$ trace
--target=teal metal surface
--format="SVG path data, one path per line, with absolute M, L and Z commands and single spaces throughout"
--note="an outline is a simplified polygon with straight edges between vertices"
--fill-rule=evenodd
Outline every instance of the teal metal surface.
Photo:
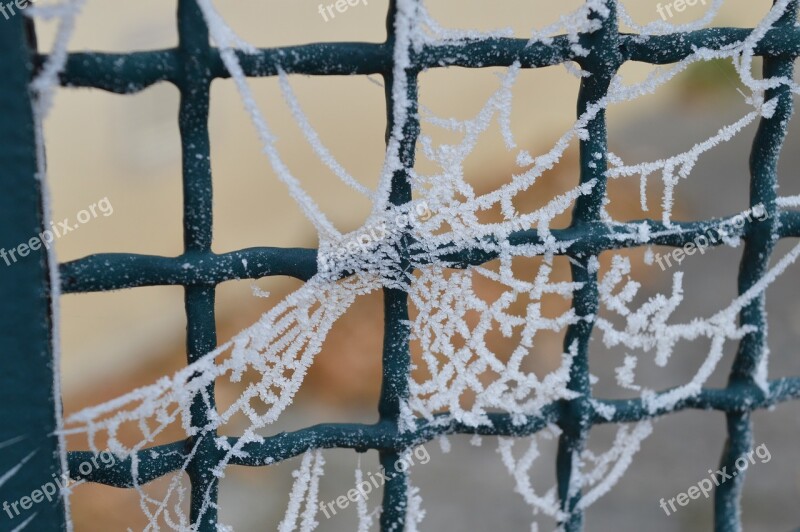
M 30 240 L 44 231 L 42 189 L 38 176 L 34 112 L 28 86 L 32 75 L 33 50 L 29 45 L 33 36 L 23 16 L 0 21 L 0 152 L 0 420 L 0 495 L 0 530 L 12 530 L 26 522 L 29 530 L 59 530 L 64 524 L 64 509 L 61 500 L 45 487 L 61 474 L 58 439 L 54 434 L 56 427 L 50 298 L 50 270 L 46 250 Z M 42 489 L 46 489 L 51 495 L 45 500 Z

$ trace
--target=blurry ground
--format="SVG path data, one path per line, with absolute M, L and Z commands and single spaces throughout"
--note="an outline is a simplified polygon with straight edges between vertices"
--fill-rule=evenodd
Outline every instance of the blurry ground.
M 112 217 L 94 222 L 58 244 L 64 261 L 100 251 L 124 251 L 171 255 L 180 253 L 180 189 L 174 89 L 159 87 L 130 98 L 83 91 L 61 92 L 48 130 L 57 216 L 66 217 L 107 195 L 116 209 Z M 69 411 L 100 402 L 178 369 L 184 362 L 181 288 L 149 288 L 111 294 L 68 296 L 63 301 L 65 410 Z M 587 512 L 586 530 L 702 531 L 711 529 L 711 502 L 698 499 L 669 518 L 658 506 L 659 498 L 671 498 L 707 476 L 708 468 L 715 469 L 724 441 L 724 416 L 692 410 L 660 420 L 623 480 Z M 315 246 L 312 231 L 269 171 L 229 82 L 214 83 L 212 126 L 217 253 L 254 245 Z M 710 66 L 681 77 L 660 94 L 609 111 L 610 149 L 631 163 L 677 154 L 745 114 L 725 67 Z M 413 483 L 421 487 L 427 513 L 423 530 L 528 530 L 532 515 L 514 490 L 490 438 L 476 448 L 465 438 L 453 437 L 451 453 L 443 454 L 435 441 L 426 446 L 432 460 L 414 469 Z M 382 301 L 378 295 L 361 299 L 335 328 L 309 374 L 297 400 L 273 431 L 291 430 L 322 421 L 373 421 L 379 388 Z M 363 183 L 373 185 L 380 166 L 384 123 L 382 89 L 362 78 L 293 79 L 299 99 L 328 146 Z M 773 460 L 752 466 L 744 494 L 745 530 L 787 532 L 800 524 L 800 467 L 795 446 L 800 430 L 800 405 L 791 404 L 755 414 L 756 443 L 766 443 Z M 324 23 L 309 2 L 245 2 L 239 10 L 230 2 L 217 3 L 250 41 L 269 46 L 310 40 L 380 39 L 385 1 L 345 13 L 340 20 Z M 748 189 L 747 156 L 755 128 L 751 126 L 731 143 L 711 151 L 678 189 L 676 218 L 699 219 L 746 209 Z M 515 134 L 534 152 L 541 152 L 564 130 L 574 113 L 577 84 L 562 68 L 522 74 L 515 96 Z M 76 48 L 116 49 L 149 48 L 173 45 L 172 6 L 147 1 L 140 6 L 91 4 Z M 273 79 L 253 82 L 279 137 L 288 162 L 336 223 L 347 229 L 356 228 L 367 212 L 367 205 L 350 195 L 316 164 L 285 111 Z M 222 521 L 240 531 L 274 530 L 285 509 L 295 461 L 257 470 L 231 469 L 221 492 Z M 734 298 L 739 250 L 723 249 L 684 261 L 686 300 L 676 319 L 712 313 Z M 464 118 L 473 115 L 498 83 L 493 71 L 440 70 L 422 75 L 422 103 L 442 115 Z M 795 351 L 800 328 L 800 289 L 794 268 L 769 290 L 771 377 L 800 374 L 800 360 Z M 136 495 L 130 491 L 83 485 L 73 499 L 77 532 L 142 529 Z M 220 342 L 249 325 L 298 283 L 272 278 L 256 284 L 272 294 L 267 300 L 252 296 L 250 281 L 228 283 L 219 288 L 218 312 Z M 514 0 L 485 12 L 476 1 L 453 6 L 441 0 L 430 3 L 435 16 L 453 12 L 452 26 L 522 24 L 512 14 L 532 8 Z M 514 169 L 495 131 L 469 163 L 475 184 L 488 190 L 503 182 Z M 356 457 L 352 451 L 330 451 L 319 498 L 330 501 L 350 488 Z M 573 149 L 559 168 L 541 179 L 527 199 L 529 208 L 575 184 L 578 166 Z M 609 211 L 618 219 L 639 219 L 638 181 L 611 183 Z M 781 195 L 800 194 L 800 154 L 796 149 L 800 128 L 795 120 L 783 157 Z M 607 352 L 597 341 L 591 359 L 593 373 L 600 378 L 596 393 L 609 398 L 620 392 L 608 384 L 624 353 Z M 662 388 L 693 374 L 702 351 L 686 349 L 652 383 Z M 640 252 L 631 252 L 635 278 L 645 283 L 645 294 L 669 291 L 669 273 L 643 264 Z M 545 372 L 557 365 L 561 339 L 553 334 L 536 345 L 533 369 Z M 533 478 L 540 493 L 554 484 L 554 447 L 545 446 Z M 765 2 L 730 3 L 737 6 L 725 19 L 732 25 L 749 25 Z M 352 509 L 322 523 L 319 530 L 351 532 L 356 528 Z M 534 13 L 548 23 L 569 7 L 538 1 Z M 614 434 L 602 426 L 591 443 L 601 449 Z M 658 186 L 653 185 L 649 216 L 658 218 Z M 722 385 L 731 360 L 727 357 L 711 384 Z M 128 29 L 89 22 L 129 18 Z M 374 452 L 363 457 L 364 472 L 377 472 Z M 230 401 L 237 390 L 223 388 L 218 391 L 221 403 Z M 630 64 L 626 73 L 638 80 L 646 69 Z M 280 14 L 270 18 L 267 3 Z M 555 276 L 566 279 L 564 264 Z M 81 136 L 69 134 L 80 123 Z

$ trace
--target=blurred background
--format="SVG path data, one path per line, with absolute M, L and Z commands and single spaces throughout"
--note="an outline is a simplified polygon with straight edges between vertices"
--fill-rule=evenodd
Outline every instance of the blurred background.
M 76 89 L 60 90 L 45 130 L 55 219 L 70 217 L 107 196 L 114 209 L 113 216 L 97 218 L 56 243 L 60 262 L 100 252 L 124 252 L 176 256 L 182 252 L 180 146 L 177 125 L 178 91 L 160 84 L 132 97 Z M 113 398 L 185 366 L 183 295 L 181 287 L 155 287 L 109 293 L 65 296 L 62 300 L 63 377 L 64 406 L 67 413 Z M 659 507 L 659 499 L 674 497 L 715 470 L 725 439 L 725 419 L 721 413 L 687 411 L 660 419 L 621 482 L 587 511 L 586 530 L 708 531 L 712 526 L 712 502 L 700 498 L 668 518 Z M 210 123 L 214 180 L 215 251 L 220 253 L 253 246 L 317 246 L 315 233 L 270 168 L 231 80 L 214 81 Z M 697 64 L 652 95 L 609 109 L 610 149 L 629 163 L 655 160 L 682 152 L 747 114 L 735 72 L 728 62 Z M 472 446 L 468 437 L 451 437 L 452 450 L 445 454 L 436 441 L 425 445 L 432 460 L 413 469 L 412 482 L 421 488 L 426 514 L 423 530 L 529 530 L 532 516 L 499 459 L 493 439 Z M 380 385 L 381 296 L 362 297 L 335 327 L 307 377 L 297 400 L 270 431 L 274 433 L 326 421 L 374 421 Z M 385 104 L 380 78 L 291 76 L 292 87 L 323 142 L 352 175 L 371 188 L 376 185 L 384 150 Z M 370 0 L 326 21 L 310 0 L 215 0 L 220 13 L 245 40 L 262 47 L 329 41 L 383 41 L 387 0 Z M 800 423 L 797 403 L 754 414 L 756 444 L 766 443 L 773 460 L 750 467 L 743 502 L 745 529 L 787 532 L 800 524 L 800 466 L 796 446 Z M 345 232 L 361 227 L 369 211 L 369 202 L 340 183 L 314 155 L 284 103 L 276 79 L 250 80 L 286 163 L 334 223 Z M 70 50 L 125 51 L 176 46 L 175 1 L 153 0 L 123 3 L 89 0 L 76 28 Z M 675 219 L 691 220 L 734 213 L 748 208 L 748 151 L 756 126 L 751 125 L 731 142 L 709 152 L 677 190 Z M 523 71 L 515 87 L 512 126 L 519 144 L 534 155 L 548 150 L 574 120 L 579 81 L 561 66 Z M 283 516 L 297 459 L 267 469 L 230 468 L 221 489 L 221 521 L 239 531 L 274 530 Z M 430 12 L 445 28 L 510 29 L 523 38 L 579 6 L 578 0 L 427 0 Z M 497 87 L 502 69 L 451 69 L 422 73 L 420 103 L 438 116 L 464 119 L 474 116 Z M 740 249 L 724 248 L 684 261 L 686 299 L 674 319 L 708 316 L 734 299 Z M 769 290 L 771 377 L 799 374 L 800 296 L 797 268 L 790 270 Z M 250 324 L 300 284 L 287 278 L 229 282 L 218 287 L 217 307 L 220 344 Z M 84 484 L 72 496 L 76 531 L 140 530 L 146 525 L 136 492 Z M 478 191 L 494 190 L 518 171 L 495 124 L 468 160 L 467 175 Z M 616 219 L 659 218 L 660 188 L 651 180 L 649 213 L 640 211 L 638 177 L 611 182 L 609 211 Z M 648 386 L 663 388 L 683 382 L 697 371 L 707 345 L 686 345 L 665 368 L 641 366 L 637 373 Z M 541 178 L 525 198 L 530 209 L 577 184 L 577 149 L 572 145 L 561 164 Z M 358 456 L 352 451 L 328 451 L 320 498 L 328 502 L 350 489 Z M 625 353 L 609 351 L 595 340 L 591 361 L 598 396 L 625 397 L 613 380 Z M 728 0 L 713 25 L 753 27 L 770 7 L 769 0 Z M 643 263 L 643 250 L 630 251 L 634 277 L 644 284 L 642 297 L 671 290 L 671 273 Z M 780 169 L 781 195 L 800 194 L 797 123 L 792 126 Z M 538 338 L 529 369 L 543 374 L 559 366 L 563 333 Z M 545 443 L 531 478 L 539 493 L 554 485 L 555 444 Z M 355 531 L 355 510 L 351 508 L 328 520 L 321 516 L 320 531 Z M 639 24 L 657 20 L 656 1 L 634 0 L 623 2 Z M 620 73 L 628 84 L 644 79 L 652 66 L 628 63 Z M 590 447 L 602 451 L 613 441 L 614 426 L 594 430 Z M 731 344 L 710 385 L 724 386 L 735 345 Z M 671 20 L 680 23 L 700 18 L 707 8 L 699 2 Z M 52 25 L 36 22 L 41 48 L 48 49 L 55 33 Z M 378 471 L 375 452 L 360 457 L 365 473 Z M 232 400 L 238 389 L 221 386 L 218 391 L 222 403 Z M 451 138 L 425 124 L 423 132 L 439 142 Z M 558 260 L 555 279 L 569 279 L 567 263 Z M 271 294 L 266 298 L 253 295 L 253 285 Z M 420 156 L 419 171 L 435 170 Z M 554 523 L 538 518 L 544 531 Z M 777 258 L 792 244 L 781 243 Z

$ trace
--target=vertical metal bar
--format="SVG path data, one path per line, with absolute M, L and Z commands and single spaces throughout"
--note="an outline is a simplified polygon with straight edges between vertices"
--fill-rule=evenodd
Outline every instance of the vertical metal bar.
M 195 0 L 180 0 L 178 6 L 179 49 L 182 71 L 179 87 L 181 95 L 179 118 L 183 162 L 184 242 L 186 255 L 211 253 L 213 221 L 212 202 L 212 182 L 208 125 L 211 76 L 210 72 L 211 52 L 208 30 L 201 11 Z M 216 431 L 211 430 L 190 438 L 196 455 L 186 470 L 191 482 L 191 520 L 200 532 L 216 531 L 218 516 L 217 504 L 219 484 L 212 472 L 219 458 L 215 443 Z M 187 351 L 189 364 L 216 348 L 217 344 L 215 314 L 215 286 L 189 286 L 185 288 L 185 308 L 187 319 Z M 206 402 L 198 396 L 191 407 L 192 425 L 196 428 L 203 428 L 209 421 Z M 214 405 L 214 386 L 206 390 L 212 409 Z
M 196 454 L 186 470 L 191 482 L 191 522 L 197 524 L 199 532 L 216 531 L 219 482 L 212 472 L 218 464 L 219 456 L 215 443 L 216 431 L 203 431 L 199 436 L 190 438 Z M 215 311 L 214 313 L 215 287 L 187 287 L 185 291 L 185 306 L 187 318 L 187 346 L 190 363 L 216 348 Z M 191 407 L 192 423 L 194 427 L 203 427 L 208 421 L 207 406 L 201 397 L 196 397 Z M 214 406 L 214 387 L 212 384 L 206 391 L 212 408 Z
M 568 532 L 580 531 L 583 525 L 583 513 L 579 506 L 582 494 L 580 487 L 573 486 L 574 470 L 579 454 L 584 450 L 591 426 L 592 409 L 590 404 L 591 386 L 589 379 L 589 344 L 593 328 L 593 317 L 597 314 L 599 307 L 596 271 L 590 267 L 591 256 L 574 256 L 575 262 L 571 264 L 573 280 L 583 285 L 574 295 L 573 306 L 577 316 L 588 317 L 569 327 L 565 336 L 564 349 L 575 354 L 570 373 L 569 389 L 578 392 L 580 396 L 566 404 L 559 422 L 562 433 L 559 440 L 556 466 L 558 489 L 562 510 L 567 516 L 562 525 Z M 588 56 L 581 59 L 581 66 L 592 74 L 582 80 L 577 109 L 578 116 L 584 115 L 592 104 L 596 104 L 606 95 L 610 81 L 622 62 L 619 52 L 615 2 L 610 0 L 606 4 L 611 13 L 603 19 L 601 30 L 580 37 L 580 45 L 590 51 Z M 607 137 L 605 114 L 603 109 L 587 124 L 588 138 L 580 142 L 581 184 L 594 180 L 595 184 L 590 194 L 577 198 L 573 214 L 573 227 L 580 227 L 599 220 L 606 193 Z M 592 17 L 602 18 L 601 13 L 593 12 Z
M 753 142 L 750 159 L 750 206 L 763 205 L 769 216 L 762 221 L 756 221 L 748 227 L 738 280 L 738 294 L 746 292 L 766 274 L 772 253 L 778 238 L 778 209 L 776 202 L 778 179 L 777 172 L 780 152 L 785 140 L 788 125 L 793 109 L 793 97 L 790 87 L 784 85 L 766 92 L 766 101 L 777 98 L 777 107 L 772 117 L 762 117 Z M 739 317 L 741 326 L 749 325 L 756 329 L 740 341 L 729 379 L 729 387 L 755 384 L 763 363 L 767 346 L 766 297 L 763 293 L 742 309 Z M 720 466 L 726 468 L 729 473 L 736 471 L 735 461 L 753 448 L 753 437 L 750 411 L 742 397 L 742 411 L 726 414 L 728 439 L 720 461 Z M 741 531 L 740 502 L 745 476 L 743 470 L 720 485 L 715 494 L 715 531 L 720 532 Z M 793 79 L 794 59 L 764 57 L 763 78 L 780 77 Z M 798 1 L 789 4 L 787 13 L 776 23 L 776 27 L 792 28 L 797 20 Z
M 381 421 L 390 421 L 396 434 L 400 415 L 400 402 L 408 397 L 408 376 L 410 367 L 407 293 L 402 289 L 385 288 L 384 295 L 385 334 L 383 352 L 383 374 L 381 398 L 379 408 Z M 380 454 L 380 462 L 387 474 L 383 497 L 383 510 L 381 514 L 381 530 L 396 532 L 404 530 L 406 521 L 408 474 L 396 466 L 402 456 L 397 450 L 382 450 Z
M 409 340 L 410 336 L 407 292 L 400 288 L 384 288 L 384 330 L 382 387 L 379 409 L 381 421 L 389 421 L 397 433 L 401 402 L 406 400 L 409 394 L 408 383 L 411 365 Z M 402 205 L 411 201 L 412 197 L 409 175 L 414 166 L 416 142 L 419 134 L 417 70 L 407 72 L 409 105 L 399 154 L 403 167 L 393 175 L 390 200 L 393 205 Z M 381 530 L 396 532 L 404 530 L 406 521 L 408 476 L 407 472 L 398 472 L 396 465 L 402 456 L 397 450 L 382 450 L 379 458 L 384 469 L 391 472 L 384 488 L 381 519 Z M 393 89 L 394 81 L 394 72 L 388 72 L 384 74 L 387 115 L 387 142 L 395 125 Z M 387 21 L 387 44 L 395 44 L 395 27 L 397 16 L 397 0 L 391 0 Z M 399 255 L 405 259 L 397 266 L 402 271 L 407 271 L 407 243 L 403 241 Z
M 57 400 L 54 387 L 55 369 L 53 358 L 53 327 L 51 311 L 51 290 L 48 255 L 43 248 L 29 250 L 19 248 L 44 231 L 42 184 L 38 178 L 35 124 L 29 88 L 32 72 L 32 51 L 29 47 L 25 16 L 19 15 L 0 21 L 0 136 L 0 299 L 0 416 L 3 421 L 0 431 L 0 485 L 0 529 L 11 530 L 23 525 L 30 530 L 62 530 L 66 529 L 65 506 L 56 491 L 54 500 L 31 501 L 36 492 L 40 498 L 45 485 L 53 487 L 54 480 L 61 475 L 58 439 L 55 435 Z

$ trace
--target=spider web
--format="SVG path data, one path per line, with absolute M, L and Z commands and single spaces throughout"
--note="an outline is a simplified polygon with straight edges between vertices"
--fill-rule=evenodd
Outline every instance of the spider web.
M 800 89 L 790 78 L 753 79 L 751 72 L 755 46 L 787 10 L 790 0 L 779 0 L 747 38 L 716 50 L 700 49 L 670 67 L 656 68 L 643 82 L 627 85 L 616 75 L 604 97 L 592 103 L 548 151 L 535 156 L 518 146 L 511 129 L 513 89 L 522 69 L 518 60 L 501 76 L 496 90 L 472 119 L 458 120 L 423 111 L 421 121 L 460 136 L 456 143 L 440 144 L 423 135 L 416 148 L 439 170 L 427 175 L 404 166 L 400 153 L 412 106 L 407 97 L 412 56 L 424 46 L 456 46 L 509 34 L 508 30 L 488 33 L 443 28 L 415 0 L 398 0 L 391 86 L 393 125 L 378 186 L 372 191 L 349 174 L 322 142 L 295 96 L 288 76 L 279 66 L 279 81 L 289 110 L 315 153 L 341 181 L 372 201 L 371 213 L 361 229 L 345 234 L 337 230 L 283 161 L 274 136 L 239 63 L 237 53 L 255 53 L 255 48 L 237 36 L 209 0 L 197 0 L 223 61 L 234 82 L 273 170 L 318 232 L 320 256 L 335 258 L 319 264 L 319 274 L 229 341 L 173 375 L 104 404 L 82 410 L 66 419 L 59 434 L 86 434 L 93 452 L 98 452 L 100 438 L 116 456 L 132 458 L 132 477 L 151 531 L 165 525 L 174 530 L 195 530 L 185 511 L 184 473 L 194 449 L 160 496 L 152 496 L 138 481 L 138 455 L 174 424 L 198 441 L 240 414 L 250 422 L 234 445 L 220 437 L 215 443 L 226 455 L 212 470 L 221 479 L 232 458 L 244 456 L 247 443 L 264 441 L 261 431 L 276 421 L 291 403 L 333 325 L 359 297 L 390 287 L 406 290 L 415 312 L 410 339 L 420 345 L 425 377 L 409 377 L 411 395 L 403 406 L 403 430 L 412 430 L 420 421 L 443 422 L 440 412 L 472 428 L 491 424 L 489 412 L 504 411 L 518 424 L 555 401 L 576 398 L 568 383 L 576 346 L 568 346 L 557 369 L 541 379 L 525 367 L 540 332 L 560 332 L 583 321 L 595 324 L 608 348 L 625 348 L 627 355 L 616 376 L 620 387 L 639 391 L 651 413 L 671 411 L 680 401 L 698 394 L 722 357 L 725 345 L 753 331 L 737 324 L 738 311 L 761 295 L 800 255 L 800 245 L 788 253 L 752 288 L 709 317 L 678 324 L 669 320 L 683 300 L 682 272 L 674 273 L 672 291 L 633 305 L 641 284 L 632 278 L 630 259 L 617 254 L 598 284 L 601 307 L 622 318 L 624 327 L 597 315 L 578 315 L 574 308 L 548 318 L 541 302 L 550 295 L 569 301 L 582 283 L 553 281 L 554 258 L 567 252 L 575 242 L 558 241 L 550 231 L 554 219 L 571 208 L 579 197 L 591 194 L 598 183 L 590 180 L 548 200 L 543 207 L 520 214 L 513 202 L 562 161 L 568 146 L 588 138 L 588 126 L 605 108 L 651 94 L 695 62 L 723 59 L 731 61 L 748 93 L 743 98 L 750 112 L 684 152 L 662 160 L 631 165 L 610 153 L 607 178 L 640 177 L 642 209 L 647 210 L 646 184 L 655 177 L 663 182 L 662 210 L 667 233 L 681 230 L 671 222 L 675 189 L 705 153 L 733 137 L 757 118 L 772 116 L 777 102 L 765 99 L 765 90 L 783 86 Z M 604 453 L 582 452 L 574 462 L 569 493 L 584 492 L 579 508 L 587 508 L 615 486 L 652 430 L 653 420 L 618 427 L 614 442 Z M 530 473 L 542 440 L 559 436 L 559 427 L 551 426 L 526 440 L 499 438 L 499 455 L 519 494 L 536 515 L 565 520 L 555 489 L 535 486 Z M 58 75 L 66 62 L 68 41 L 84 0 L 30 8 L 29 16 L 59 20 L 59 33 L 49 59 L 31 86 L 38 96 L 37 115 L 40 121 L 47 116 Z M 519 172 L 491 191 L 479 193 L 465 180 L 465 161 L 496 120 L 507 150 L 516 156 Z M 711 340 L 703 363 L 691 380 L 661 395 L 636 383 L 635 368 L 647 356 L 666 367 L 677 343 Z M 325 471 L 322 452 L 314 449 L 302 456 L 280 531 L 316 529 L 319 482 Z M 550 35 L 564 32 L 577 56 L 589 53 L 579 45 L 579 35 L 598 31 L 611 12 L 602 0 L 590 0 L 554 25 L 531 30 L 530 43 L 551 41 Z M 191 407 L 209 385 L 222 380 L 237 383 L 251 370 L 260 375 L 225 411 L 208 408 L 206 426 L 192 425 Z M 640 26 L 618 5 L 619 18 L 647 39 L 652 35 L 699 29 L 712 21 L 723 2 L 715 0 L 701 20 L 680 27 L 660 21 Z M 372 244 L 367 252 L 337 256 L 336 251 L 371 227 L 387 225 L 401 216 L 414 222 Z M 602 218 L 621 240 L 647 246 L 656 235 L 648 225 L 616 222 L 603 208 Z M 400 170 L 408 173 L 415 199 L 402 207 L 390 203 L 392 177 Z M 465 250 L 497 257 L 498 267 L 476 266 L 458 270 L 447 258 Z M 416 530 L 423 515 L 419 490 L 409 484 L 408 530 Z M 488 336 L 494 331 L 520 340 L 508 357 L 493 352 Z M 508 236 L 525 229 L 537 229 L 539 244 L 511 245 Z M 131 422 L 140 427 L 141 440 L 133 446 L 121 442 L 120 427 Z M 537 270 L 521 278 L 513 266 L 519 258 L 541 257 Z M 490 301 L 479 295 L 482 279 L 503 287 L 499 296 Z M 369 530 L 374 518 L 358 503 L 359 531 Z M 411 269 L 401 267 L 400 242 L 410 242 Z M 764 356 L 756 380 L 765 389 L 768 359 Z M 496 209 L 503 215 L 501 221 L 482 222 L 481 214 Z M 799 198 L 779 198 L 778 206 L 798 207 Z M 413 217 L 421 205 L 432 213 L 428 220 Z M 590 75 L 571 65 L 565 65 L 578 78 Z M 213 504 L 207 495 L 200 514 Z M 355 471 L 356 486 L 363 479 L 360 468 Z M 588 266 L 596 272 L 600 263 L 594 258 Z M 614 411 L 597 408 L 610 419 Z

